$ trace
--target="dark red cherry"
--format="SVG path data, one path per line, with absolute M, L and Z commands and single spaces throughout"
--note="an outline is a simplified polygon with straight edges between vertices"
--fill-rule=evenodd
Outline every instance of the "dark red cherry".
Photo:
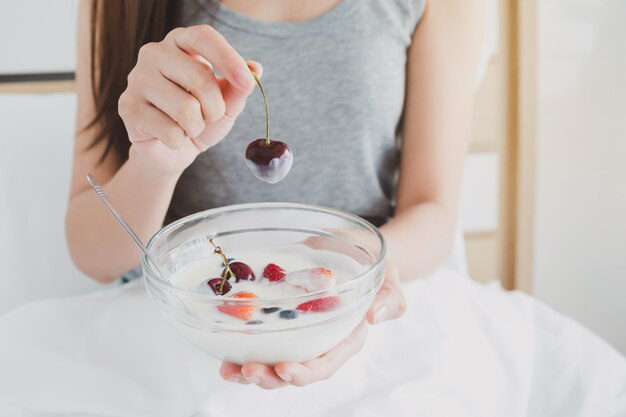
M 275 183 L 283 179 L 289 172 L 293 163 L 293 154 L 288 145 L 283 142 L 273 140 L 267 143 L 266 139 L 258 139 L 251 142 L 248 146 L 245 153 L 246 163 L 255 176 L 260 179 L 270 183 Z
M 223 295 L 229 292 L 232 288 L 230 283 L 222 278 L 213 278 L 208 281 L 207 284 L 212 290 L 216 295 Z M 222 285 L 222 281 L 223 283 L 223 288 Z
M 242 262 L 233 262 L 228 264 L 235 277 L 237 282 L 242 280 L 255 281 L 255 275 L 251 268 L 246 264 Z M 226 267 L 222 272 L 222 276 L 229 278 L 229 276 Z
M 270 140 L 269 125 L 269 111 L 266 93 L 260 80 L 252 68 L 249 68 L 263 96 L 265 112 L 265 138 L 252 141 L 247 147 L 245 155 L 247 165 L 256 177 L 269 183 L 275 183 L 283 179 L 289 172 L 293 163 L 293 155 L 289 147 L 285 142 Z

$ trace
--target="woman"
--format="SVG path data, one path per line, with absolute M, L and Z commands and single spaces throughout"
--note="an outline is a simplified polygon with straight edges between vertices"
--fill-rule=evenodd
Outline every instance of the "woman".
M 136 267 L 139 252 L 89 189 L 84 178 L 89 171 L 102 182 L 109 197 L 144 241 L 166 223 L 194 212 L 228 204 L 261 201 L 292 201 L 324 205 L 350 211 L 376 222 L 388 242 L 390 266 L 384 284 L 366 317 L 371 324 L 399 317 L 406 307 L 398 279 L 415 279 L 440 267 L 450 255 L 455 235 L 460 185 L 468 137 L 481 28 L 480 1 L 424 0 L 307 0 L 296 3 L 290 0 L 226 0 L 217 5 L 209 0 L 127 2 L 94 0 L 81 6 L 76 81 L 79 96 L 72 185 L 66 223 L 69 249 L 76 265 L 86 274 L 105 284 Z M 221 377 L 270 389 L 290 384 L 303 386 L 328 377 L 364 345 L 367 329 L 365 322 L 343 343 L 321 357 L 303 364 L 281 363 L 272 368 L 258 364 L 222 364 Z M 282 182 L 272 185 L 258 182 L 246 168 L 243 155 L 246 144 L 263 135 L 262 102 L 247 103 L 256 85 L 248 66 L 262 77 L 272 112 L 273 137 L 289 143 L 296 156 L 292 171 Z

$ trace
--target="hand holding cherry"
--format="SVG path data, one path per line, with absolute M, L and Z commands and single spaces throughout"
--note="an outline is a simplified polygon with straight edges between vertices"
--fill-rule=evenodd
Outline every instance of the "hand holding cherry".
M 249 68 L 252 74 L 261 91 L 264 101 L 266 117 L 266 133 L 265 138 L 257 139 L 251 142 L 247 147 L 245 154 L 247 165 L 256 177 L 269 183 L 275 183 L 283 179 L 289 172 L 293 163 L 293 154 L 287 144 L 283 142 L 269 139 L 269 113 L 266 94 L 260 80 L 252 68 Z

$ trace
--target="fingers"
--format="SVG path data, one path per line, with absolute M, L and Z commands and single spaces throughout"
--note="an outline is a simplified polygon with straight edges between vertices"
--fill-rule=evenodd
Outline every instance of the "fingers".
M 264 389 L 275 389 L 287 385 L 287 383 L 281 379 L 271 367 L 260 364 L 250 363 L 242 365 L 242 374 L 246 380 L 259 386 Z
M 287 385 L 287 383 L 278 377 L 272 368 L 265 365 L 253 363 L 244 364 L 243 366 L 225 362 L 221 365 L 220 372 L 220 376 L 224 379 L 231 382 L 235 382 L 243 384 L 254 384 L 264 389 L 275 389 Z
M 319 357 L 304 363 L 286 362 L 277 364 L 274 369 L 275 373 L 284 381 L 296 386 L 303 386 L 329 378 L 332 375 L 350 358 L 361 350 L 367 338 L 368 327 L 367 322 L 363 321 L 359 325 L 346 339 L 330 351 Z
M 158 61 L 158 67 L 161 74 L 167 79 L 173 82 L 192 94 L 200 104 L 202 116 L 205 121 L 212 124 L 222 118 L 225 112 L 225 105 L 223 97 L 215 75 L 213 71 L 207 63 L 186 54 L 177 48 L 173 48 L 170 54 L 164 59 Z
M 329 378 L 353 356 L 361 350 L 365 343 L 368 331 L 368 322 L 364 319 L 351 334 L 338 345 L 328 352 L 312 360 L 303 363 L 291 362 L 283 362 L 276 364 L 274 368 L 262 364 L 248 363 L 241 366 L 227 362 L 222 363 L 219 373 L 224 380 L 246 384 L 252 383 L 264 389 L 276 389 L 290 384 L 296 386 L 305 386 Z
M 399 273 L 396 267 L 388 264 L 384 281 L 372 304 L 366 316 L 367 321 L 372 324 L 377 324 L 387 320 L 395 319 L 403 315 L 406 309 L 406 302 L 399 278 Z
M 249 68 L 250 69 L 254 71 L 259 78 L 262 78 L 263 74 L 263 68 L 261 64 L 259 62 L 251 60 L 247 60 L 249 61 L 246 61 Z
M 233 363 L 223 362 L 220 368 L 219 373 L 222 378 L 227 381 L 240 383 L 243 384 L 251 384 L 243 376 L 241 373 L 241 366 Z
M 187 136 L 194 138 L 200 135 L 205 128 L 205 124 L 200 103 L 196 98 L 174 83 L 158 75 L 148 75 L 142 79 L 134 82 L 134 88 L 141 88 L 144 98 L 151 104 L 166 114 L 182 128 L 186 132 Z
M 173 29 L 168 36 L 178 47 L 189 54 L 202 56 L 216 68 L 222 76 L 226 78 L 230 84 L 247 95 L 254 87 L 255 81 L 245 61 L 226 40 L 220 33 L 210 26 L 206 25 L 199 25 L 186 28 Z
M 233 86 L 225 79 L 223 78 L 218 81 L 220 86 L 225 104 L 225 115 L 233 121 L 244 109 L 247 99 L 254 89 L 254 88 L 244 92 Z M 254 70 L 258 77 L 261 78 L 263 73 L 262 65 L 254 61 L 248 61 L 248 64 L 252 70 Z
M 349 336 L 333 349 L 319 357 L 303 363 L 291 362 L 278 363 L 273 369 L 265 365 L 253 363 L 248 363 L 241 366 L 227 362 L 222 363 L 219 373 L 224 380 L 246 384 L 252 383 L 264 389 L 276 389 L 287 385 L 304 386 L 329 378 L 351 357 L 361 350 L 367 337 L 368 325 L 364 319 Z
M 335 236 L 331 237 L 323 236 L 314 236 L 308 237 L 301 242 L 303 244 L 313 249 L 330 251 L 344 254 L 363 264 L 367 264 L 371 259 L 371 254 L 362 248 L 355 246 L 352 242 L 356 239 L 349 240 L 349 235 L 345 238 L 337 238 L 338 232 L 333 231 Z
M 119 110 L 127 129 L 130 141 L 134 143 L 156 138 L 162 142 L 170 149 L 180 149 L 185 146 L 189 139 L 184 131 L 180 126 L 164 113 L 147 102 L 142 102 L 136 101 L 130 96 L 123 94 L 120 98 L 120 103 Z
M 161 140 L 169 149 L 180 149 L 186 142 L 191 141 L 197 153 L 203 151 L 219 142 L 231 129 L 235 119 L 243 110 L 247 98 L 256 84 L 250 68 L 261 77 L 262 71 L 260 64 L 252 61 L 248 63 L 237 53 L 219 33 L 209 26 L 204 25 L 187 28 L 178 28 L 170 32 L 162 42 L 145 44 L 140 50 L 137 64 L 128 76 L 128 87 L 120 99 L 119 112 L 126 126 L 132 141 L 136 142 L 153 138 Z M 213 68 L 223 75 L 217 78 Z
M 242 93 L 242 91 L 234 87 L 224 77 L 218 77 L 218 84 L 220 88 L 225 105 L 225 111 L 223 117 L 217 122 L 208 125 L 204 132 L 198 137 L 193 139 L 202 150 L 213 146 L 227 134 L 234 124 L 235 119 L 240 115 L 246 105 L 246 101 L 251 91 L 247 93 Z M 249 64 L 260 77 L 263 72 L 261 65 L 251 60 Z

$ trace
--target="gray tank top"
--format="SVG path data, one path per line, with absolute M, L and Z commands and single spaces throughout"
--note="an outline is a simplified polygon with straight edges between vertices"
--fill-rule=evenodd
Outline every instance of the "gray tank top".
M 267 184 L 257 179 L 249 172 L 244 159 L 245 148 L 251 140 L 265 136 L 263 100 L 257 88 L 249 98 L 246 107 L 225 139 L 201 155 L 183 174 L 178 182 L 168 214 L 168 222 L 199 211 L 231 204 L 274 201 L 308 203 L 340 209 L 365 217 L 380 225 L 393 214 L 394 192 L 399 163 L 399 128 L 404 106 L 406 57 L 413 33 L 423 13 L 425 0 L 342 0 L 337 6 L 318 18 L 296 23 L 271 23 L 252 19 L 207 0 L 186 0 L 181 24 L 185 26 L 207 23 L 216 28 L 244 58 L 259 61 L 264 67 L 263 83 L 268 95 L 271 122 L 270 137 L 289 144 L 294 154 L 293 168 L 287 177 L 277 184 Z

